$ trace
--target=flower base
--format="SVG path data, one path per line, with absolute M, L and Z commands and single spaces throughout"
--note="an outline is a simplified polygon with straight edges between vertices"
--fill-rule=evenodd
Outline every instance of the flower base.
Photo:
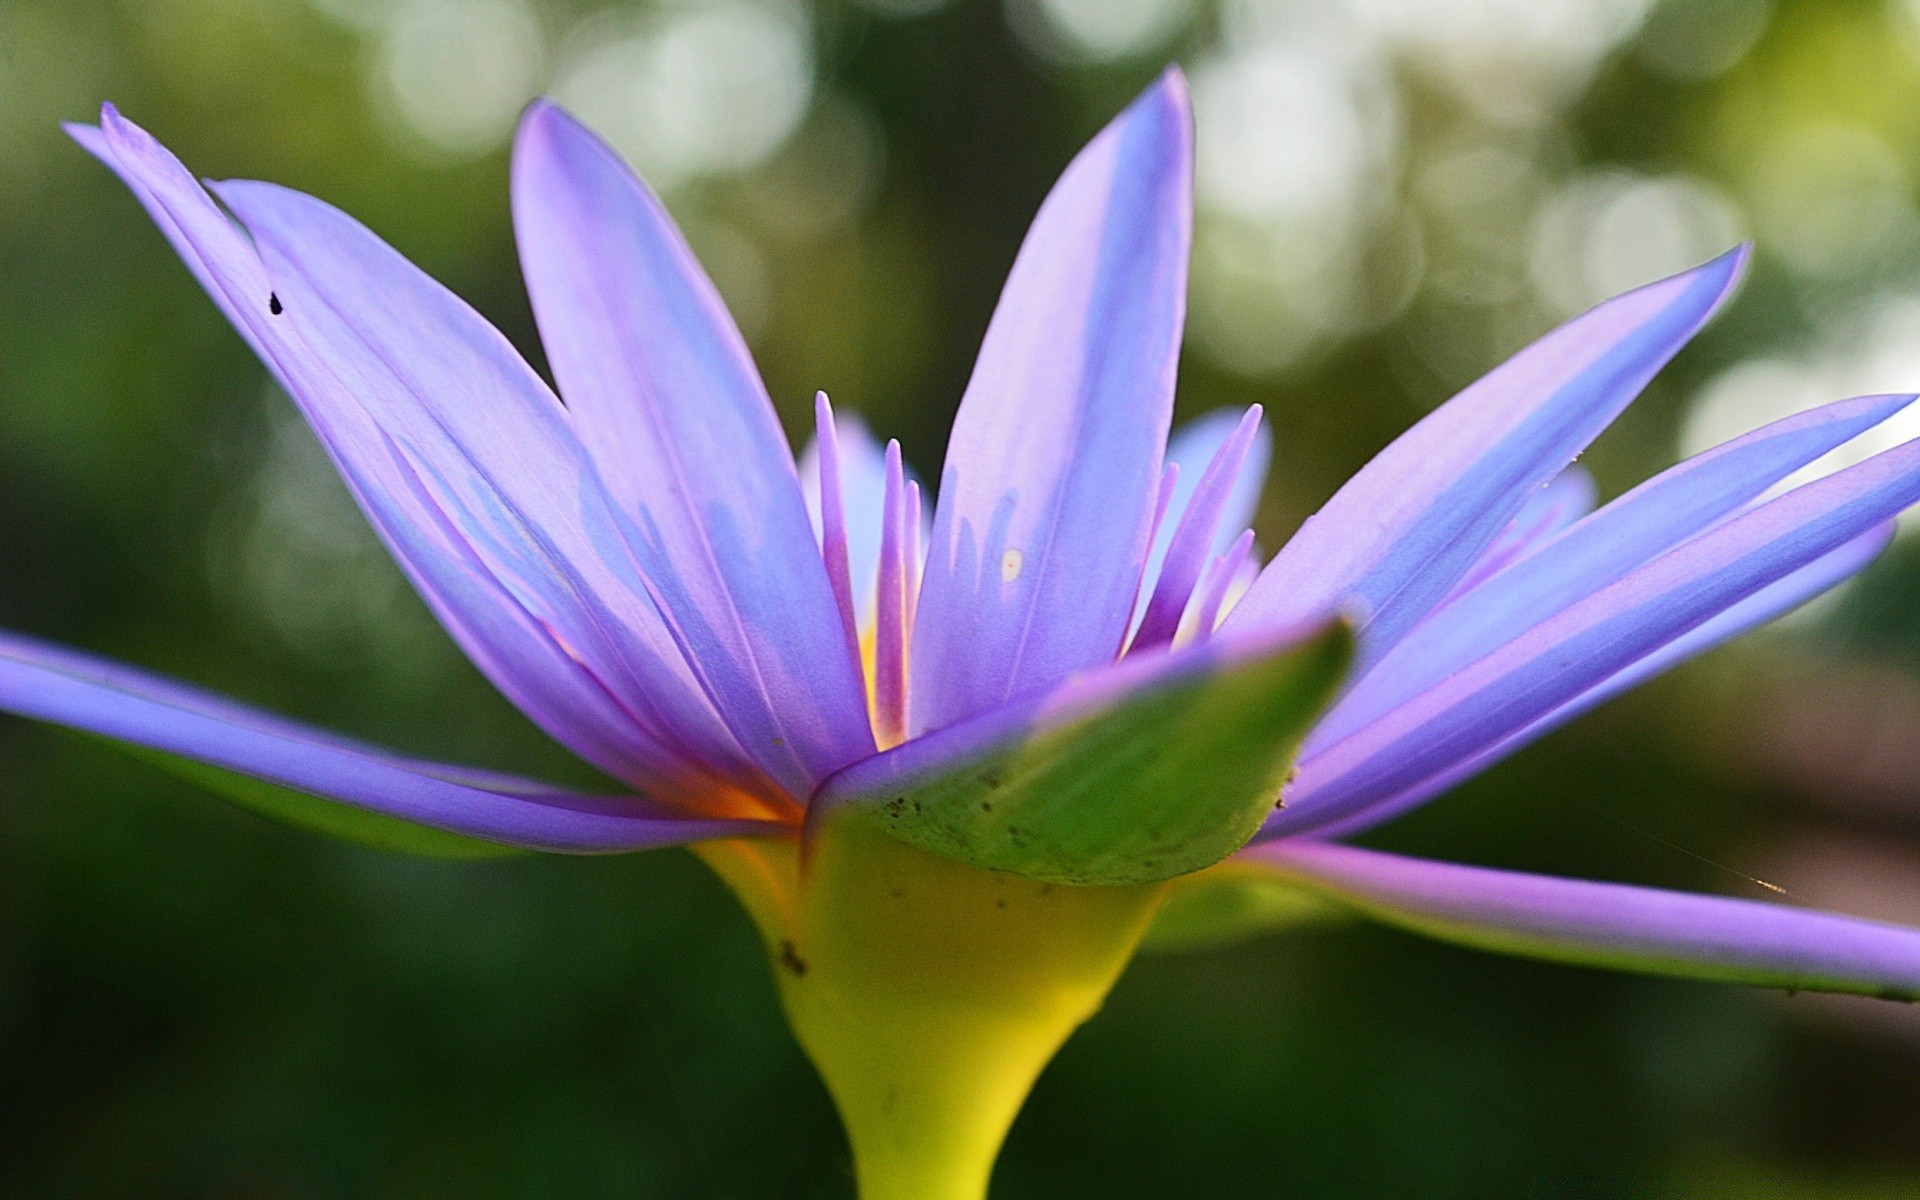
M 1079 887 L 1052 885 L 971 867 L 913 848 L 850 818 L 835 822 L 819 834 L 803 867 L 797 843 L 761 840 L 709 843 L 698 851 L 744 903 L 761 932 L 789 1021 L 834 1098 L 848 1131 L 861 1200 L 982 1200 L 1001 1142 L 1039 1073 L 1069 1035 L 1097 1010 L 1137 947 L 1162 898 L 1163 886 Z

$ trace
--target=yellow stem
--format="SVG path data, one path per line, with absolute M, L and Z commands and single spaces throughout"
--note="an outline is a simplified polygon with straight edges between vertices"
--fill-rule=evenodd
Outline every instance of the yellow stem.
M 918 850 L 854 820 L 841 820 L 821 832 L 803 869 L 795 843 L 766 841 L 712 843 L 699 852 L 744 903 L 762 934 L 788 1019 L 835 1100 L 848 1131 L 861 1200 L 983 1200 L 999 1146 L 1037 1076 L 1068 1036 L 1097 1010 L 1136 948 L 1161 900 L 1162 886 L 1067 887 L 981 870 Z

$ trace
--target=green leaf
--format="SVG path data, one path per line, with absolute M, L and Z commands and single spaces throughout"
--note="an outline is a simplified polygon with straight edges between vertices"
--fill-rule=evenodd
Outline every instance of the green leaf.
M 1211 642 L 1193 649 L 1186 661 L 1136 687 L 1081 703 L 1065 688 L 1061 704 L 1042 702 L 1029 719 L 1002 730 L 988 724 L 996 714 L 961 723 L 849 769 L 828 782 L 814 804 L 819 813 L 871 821 L 908 844 L 985 868 L 1055 883 L 1124 884 L 1166 880 L 1211 866 L 1247 843 L 1273 808 L 1300 742 L 1337 689 L 1352 658 L 1352 635 L 1346 624 L 1336 623 L 1312 635 L 1257 654 L 1232 656 Z
M 304 829 L 383 850 L 444 859 L 481 859 L 520 854 L 526 851 L 425 826 L 143 746 L 90 734 L 81 734 L 90 740 L 106 744 L 177 778 L 255 812 Z

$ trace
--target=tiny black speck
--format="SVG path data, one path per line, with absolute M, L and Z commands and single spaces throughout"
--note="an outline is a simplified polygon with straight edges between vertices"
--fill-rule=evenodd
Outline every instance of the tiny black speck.
M 791 940 L 783 940 L 780 947 L 780 962 L 788 970 L 797 976 L 804 976 L 808 969 L 808 965 L 798 952 L 797 948 Z
M 269 310 L 270 314 L 277 316 L 282 314 L 284 310 L 283 306 L 276 293 L 270 293 L 269 302 Z

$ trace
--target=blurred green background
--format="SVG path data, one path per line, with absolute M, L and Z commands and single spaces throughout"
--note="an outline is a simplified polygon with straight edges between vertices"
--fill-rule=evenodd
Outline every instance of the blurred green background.
M 1028 217 L 1069 155 L 1169 59 L 1192 73 L 1199 126 L 1200 213 L 1181 413 L 1263 402 L 1277 433 L 1276 467 L 1259 525 L 1269 548 L 1394 433 L 1552 323 L 1599 298 L 1754 238 L 1759 252 L 1745 291 L 1587 459 L 1609 495 L 1683 454 L 1795 408 L 1857 391 L 1920 388 L 1920 3 L 1875 0 L 722 0 L 0 0 L 0 623 L 141 663 L 406 749 L 570 780 L 581 774 L 469 669 L 382 556 L 304 429 L 122 189 L 57 131 L 111 98 L 208 175 L 272 177 L 347 207 L 483 310 L 539 361 L 509 233 L 504 147 L 523 101 L 550 91 L 607 134 L 661 187 L 743 322 L 790 429 L 802 430 L 813 388 L 863 413 L 933 479 L 970 358 Z M 65 1197 L 849 1197 L 847 1153 L 824 1093 L 785 1031 L 747 922 L 689 855 L 421 864 L 274 827 L 78 739 L 8 720 L 0 740 L 0 1195 Z M 1637 979 L 1474 956 L 1354 924 L 1140 962 L 1044 1077 L 1002 1160 L 995 1197 L 1920 1197 L 1920 1011 Z M 1764 878 L 1798 902 L 1920 924 L 1920 541 L 1902 541 L 1848 592 L 1594 715 L 1374 839 L 1416 853 L 1765 898 Z

